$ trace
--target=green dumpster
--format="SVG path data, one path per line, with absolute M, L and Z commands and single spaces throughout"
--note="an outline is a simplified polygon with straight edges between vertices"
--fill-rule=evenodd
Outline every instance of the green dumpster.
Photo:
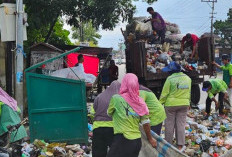
M 26 78 L 27 88 L 28 104 L 29 122 L 31 142 L 32 142 L 36 139 L 40 139 L 49 142 L 66 142 L 70 144 L 79 143 L 88 143 L 88 126 L 87 117 L 86 94 L 86 89 L 85 82 L 80 80 L 74 80 L 54 77 L 47 75 L 40 74 L 36 73 L 36 69 L 42 65 L 60 58 L 74 52 L 78 52 L 79 48 L 70 51 L 59 56 L 38 64 L 26 69 Z

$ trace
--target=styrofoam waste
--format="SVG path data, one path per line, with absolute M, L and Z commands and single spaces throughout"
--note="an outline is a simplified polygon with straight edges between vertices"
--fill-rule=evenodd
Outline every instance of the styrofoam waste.
M 155 68 L 153 66 L 149 65 L 148 64 L 147 69 L 149 72 L 156 73 L 157 72 Z

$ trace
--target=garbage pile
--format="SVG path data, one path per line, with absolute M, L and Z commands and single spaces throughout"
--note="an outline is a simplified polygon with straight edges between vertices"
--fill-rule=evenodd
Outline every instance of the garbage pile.
M 144 20 L 147 20 L 147 17 L 135 17 L 132 21 L 131 23 L 126 26 L 126 31 L 124 34 L 125 40 L 126 38 L 129 42 L 133 40 L 142 41 L 146 40 L 146 41 L 153 36 L 154 36 L 154 33 L 152 29 L 151 22 L 144 23 Z M 169 43 L 171 43 L 170 48 L 175 50 L 180 49 L 180 43 L 184 35 L 182 34 L 181 33 L 181 32 L 178 25 L 174 23 L 168 22 L 170 21 L 165 21 L 166 25 L 166 37 L 165 41 Z
M 200 70 L 207 69 L 208 67 L 205 62 L 198 60 L 198 58 L 189 60 L 189 58 L 192 52 L 192 50 L 186 48 L 186 50 L 182 53 L 184 54 L 179 54 L 180 49 L 181 45 L 181 41 L 184 35 L 181 32 L 177 24 L 166 21 L 166 35 L 165 42 L 162 46 L 159 41 L 158 41 L 154 43 L 150 41 L 154 39 L 158 35 L 154 35 L 154 33 L 151 26 L 151 22 L 146 23 L 142 22 L 148 18 L 146 17 L 135 17 L 131 23 L 127 25 L 126 30 L 124 34 L 124 36 L 128 43 L 130 43 L 133 41 L 140 42 L 144 42 L 147 44 L 145 45 L 147 52 L 146 58 L 147 62 L 147 68 L 148 72 L 154 73 L 158 73 L 165 72 L 167 71 L 162 71 L 163 68 L 167 66 L 171 61 L 175 61 L 182 65 L 183 69 L 183 70 L 190 71 L 196 71 Z
M 92 104 L 93 103 L 87 103 L 88 113 L 89 113 L 88 118 L 89 116 L 88 131 L 89 140 L 88 138 L 88 144 L 78 144 L 70 145 L 66 143 L 47 143 L 43 140 L 40 140 L 36 139 L 33 143 L 29 143 L 25 142 L 22 144 L 21 143 L 22 150 L 21 148 L 22 153 L 22 157 L 92 157 L 92 146 L 93 128 L 92 123 L 91 125 L 93 119 L 92 118 L 90 112 Z
M 42 140 L 35 140 L 32 144 L 26 143 L 26 142 L 21 145 L 22 147 L 22 157 L 90 157 L 91 149 L 91 145 L 81 145 L 77 144 L 73 145 L 68 145 L 65 143 L 51 143 L 49 144 Z
M 182 70 L 187 72 L 194 71 L 203 70 L 208 68 L 208 65 L 204 62 L 199 60 L 193 59 L 189 59 L 189 55 L 191 54 L 191 51 L 184 51 L 183 54 L 179 54 L 178 52 L 170 52 L 172 51 L 167 52 L 163 52 L 159 49 L 160 48 L 156 49 L 152 47 L 147 44 L 146 46 L 147 50 L 146 60 L 147 62 L 147 68 L 148 72 L 155 73 L 167 72 L 164 68 L 169 65 L 173 60 L 182 66 Z
M 224 154 L 228 153 L 228 151 L 232 149 L 232 114 L 228 114 L 228 116 L 226 117 L 221 117 L 216 113 L 214 113 L 210 116 L 209 116 L 207 120 L 203 120 L 204 111 L 202 110 L 191 110 L 189 113 L 189 117 L 187 118 L 186 131 L 185 129 L 186 139 L 186 147 L 187 147 L 185 151 L 186 154 L 192 157 L 218 157 Z M 191 117 L 193 118 L 188 118 Z

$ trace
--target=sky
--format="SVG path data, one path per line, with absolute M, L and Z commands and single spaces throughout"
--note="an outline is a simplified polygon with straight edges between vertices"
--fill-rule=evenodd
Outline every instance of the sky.
M 205 32 L 210 32 L 210 26 L 211 22 L 210 18 L 211 6 L 210 8 L 211 3 L 201 2 L 201 0 L 160 0 L 150 5 L 140 0 L 133 3 L 136 5 L 137 9 L 135 17 L 142 16 L 149 16 L 146 10 L 149 6 L 153 7 L 155 11 L 159 13 L 166 20 L 172 23 L 176 23 L 180 28 L 182 34 L 191 33 L 196 34 L 200 36 Z M 99 40 L 98 47 L 111 47 L 118 51 L 118 43 L 123 41 L 123 37 L 120 29 L 121 27 L 124 31 L 126 27 L 126 23 L 119 23 L 115 29 L 111 31 L 100 30 L 99 32 L 103 37 Z M 217 0 L 217 3 L 215 3 L 215 12 L 216 12 L 214 20 L 224 20 L 227 18 L 227 14 L 230 8 L 232 8 L 232 0 Z

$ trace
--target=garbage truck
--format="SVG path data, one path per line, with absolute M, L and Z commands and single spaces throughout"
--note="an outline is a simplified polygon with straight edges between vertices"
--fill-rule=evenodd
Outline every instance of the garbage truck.
M 194 61 L 194 66 L 191 62 L 188 62 L 186 56 L 182 57 L 179 53 L 182 38 L 178 26 L 169 22 L 166 22 L 167 26 L 166 39 L 164 44 L 162 46 L 159 42 L 155 43 L 149 43 L 149 38 L 151 35 L 152 29 L 149 24 L 145 24 L 142 22 L 145 18 L 135 18 L 133 23 L 128 24 L 125 31 L 121 30 L 125 39 L 126 51 L 125 49 L 126 59 L 126 73 L 133 73 L 137 75 L 141 84 L 145 85 L 149 88 L 159 97 L 166 79 L 169 75 L 168 73 L 162 72 L 162 68 L 168 65 L 169 57 L 171 61 L 178 61 L 184 68 L 185 73 L 192 79 L 192 89 L 191 98 L 192 104 L 198 104 L 200 97 L 200 89 L 199 85 L 204 81 L 204 75 L 214 75 L 214 68 L 211 63 L 214 59 L 214 45 L 212 44 L 214 39 L 209 36 L 204 36 L 203 34 L 198 42 L 198 55 L 197 60 Z M 164 62 L 159 60 L 166 57 L 168 58 Z M 187 50 L 186 54 L 191 53 L 191 50 Z M 159 53 L 156 51 L 162 51 Z

